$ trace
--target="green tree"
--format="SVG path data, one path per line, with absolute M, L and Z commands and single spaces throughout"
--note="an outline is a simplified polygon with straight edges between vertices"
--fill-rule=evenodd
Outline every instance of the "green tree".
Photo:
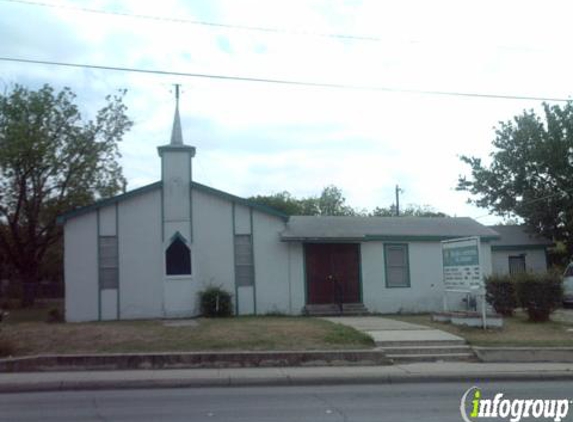
M 37 90 L 30 90 L 23 86 L 15 85 L 12 90 L 0 97 L 0 252 L 6 256 L 18 279 L 25 286 L 24 305 L 33 304 L 35 288 L 30 288 L 43 276 L 42 270 L 51 266 L 46 262 L 46 255 L 58 255 L 56 250 L 48 253 L 61 239 L 61 229 L 56 222 L 56 217 L 64 211 L 90 203 L 97 199 L 114 195 L 126 185 L 119 162 L 118 143 L 133 124 L 126 115 L 126 107 L 123 103 L 124 90 L 114 96 L 106 96 L 106 105 L 98 111 L 94 120 L 83 120 L 75 101 L 76 97 L 68 87 L 57 93 L 48 84 Z
M 437 211 L 430 206 L 426 205 L 421 206 L 419 205 L 410 204 L 402 209 L 400 209 L 399 217 L 447 217 L 447 214 Z M 383 216 L 387 217 L 396 215 L 396 206 L 393 204 L 386 208 L 382 207 L 377 207 L 367 215 L 371 216 Z
M 346 200 L 341 189 L 333 185 L 329 185 L 323 189 L 320 196 L 316 199 L 318 211 L 318 215 L 329 216 L 352 216 L 358 213 L 350 206 L 346 204 Z
M 295 199 L 287 190 L 282 192 L 276 193 L 269 195 L 259 195 L 250 197 L 249 199 L 260 204 L 273 208 L 284 213 L 288 215 L 301 215 L 302 208 L 299 200 Z
M 532 110 L 515 117 L 511 121 L 501 122 L 495 131 L 495 138 L 492 143 L 495 150 L 490 154 L 490 165 L 484 164 L 480 158 L 464 156 L 460 159 L 470 166 L 471 177 L 459 176 L 457 189 L 469 192 L 472 196 L 469 201 L 480 207 L 486 208 L 493 214 L 508 218 L 519 217 L 536 232 L 558 241 L 563 241 L 567 246 L 570 257 L 573 252 L 573 104 L 569 102 L 563 106 L 543 104 L 543 115 L 539 116 Z
M 276 209 L 288 215 L 356 215 L 357 213 L 353 208 L 347 205 L 341 189 L 333 185 L 329 185 L 323 189 L 320 196 L 312 196 L 300 199 L 296 198 L 286 191 L 265 196 L 260 195 L 248 198 L 253 201 Z
M 371 212 L 356 209 L 348 205 L 341 189 L 333 185 L 329 185 L 324 188 L 319 196 L 311 196 L 299 199 L 295 197 L 287 191 L 282 192 L 269 195 L 259 195 L 248 198 L 253 201 L 276 209 L 288 215 L 300 215 L 315 216 L 319 215 L 330 216 L 395 216 L 395 205 L 386 208 L 382 207 L 377 207 Z M 435 210 L 431 207 L 427 205 L 422 206 L 410 204 L 400 211 L 400 216 L 429 217 L 448 217 L 443 213 Z

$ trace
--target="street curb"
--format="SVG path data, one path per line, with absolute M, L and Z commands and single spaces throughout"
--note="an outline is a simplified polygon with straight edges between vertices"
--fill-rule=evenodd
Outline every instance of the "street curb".
M 573 371 L 545 372 L 528 372 L 500 373 L 483 373 L 478 376 L 459 374 L 402 374 L 363 376 L 294 376 L 249 377 L 201 378 L 122 380 L 51 381 L 27 383 L 0 383 L 0 393 L 14 393 L 37 392 L 103 390 L 152 389 L 226 387 L 320 386 L 339 385 L 369 385 L 420 383 L 442 383 L 453 382 L 478 383 L 497 381 L 573 381 Z
M 480 361 L 486 363 L 573 363 L 573 347 L 511 347 L 507 346 L 495 347 L 471 346 Z
M 372 349 L 364 350 L 291 351 L 228 352 L 220 352 L 144 353 L 45 355 L 19 357 L 0 359 L 0 373 L 41 372 L 60 371 L 121 370 L 225 368 L 291 367 L 296 366 L 304 367 L 329 366 L 380 366 L 392 364 L 383 351 Z

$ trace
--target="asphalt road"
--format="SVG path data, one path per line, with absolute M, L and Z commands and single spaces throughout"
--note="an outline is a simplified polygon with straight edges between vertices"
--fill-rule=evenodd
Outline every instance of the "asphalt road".
M 267 421 L 309 421 L 313 422 L 330 421 L 410 421 L 433 422 L 462 421 L 459 409 L 462 395 L 473 384 L 457 383 L 423 383 L 415 384 L 282 387 L 201 388 L 181 389 L 94 391 L 7 394 L 0 395 L 0 421 L 16 422 L 21 421 L 63 422 L 104 421 L 152 421 L 157 422 L 186 421 Z M 499 392 L 514 398 L 545 398 L 572 399 L 573 393 L 571 382 L 529 382 L 481 383 L 482 397 L 492 397 Z M 569 415 L 565 420 L 573 420 L 573 408 Z

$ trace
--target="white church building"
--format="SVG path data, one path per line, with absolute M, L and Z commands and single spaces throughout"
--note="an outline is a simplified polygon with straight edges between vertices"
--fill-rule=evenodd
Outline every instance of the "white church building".
M 209 286 L 219 286 L 232 294 L 236 315 L 279 313 L 296 315 L 314 311 L 367 311 L 384 313 L 433 311 L 441 309 L 444 290 L 441 241 L 460 237 L 477 236 L 481 241 L 482 267 L 486 275 L 492 271 L 491 242 L 500 238 L 496 231 L 468 218 L 348 217 L 326 217 L 288 216 L 278 211 L 195 182 L 192 177 L 192 165 L 196 151 L 195 147 L 184 144 L 177 108 L 170 143 L 158 148 L 161 165 L 161 180 L 157 182 L 67 213 L 59 218 L 64 227 L 65 309 L 67 321 L 85 321 L 189 317 L 199 315 L 198 292 Z

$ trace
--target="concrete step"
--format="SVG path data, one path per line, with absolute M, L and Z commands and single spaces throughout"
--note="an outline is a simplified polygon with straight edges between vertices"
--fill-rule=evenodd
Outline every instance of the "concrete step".
M 365 316 L 369 315 L 369 311 L 362 311 L 344 310 L 342 314 L 338 310 L 336 311 L 332 310 L 334 311 L 318 311 L 320 312 L 314 311 L 306 312 L 306 315 L 311 316 L 317 317 L 338 316 Z
M 461 353 L 437 353 L 415 354 L 387 354 L 386 357 L 390 359 L 394 363 L 406 363 L 429 362 L 475 362 L 477 359 L 473 352 L 465 352 Z
M 425 345 L 423 346 L 418 346 L 414 347 L 406 346 L 382 347 L 377 347 L 376 350 L 380 350 L 384 352 L 388 355 L 413 355 L 459 353 L 474 353 L 469 345 L 435 345 L 429 346 Z
M 386 341 L 377 341 L 375 345 L 379 348 L 402 347 L 415 348 L 419 347 L 432 346 L 440 346 L 444 347 L 449 346 L 461 346 L 466 345 L 465 340 L 462 339 L 458 340 L 414 340 Z
M 318 304 L 306 305 L 304 308 L 304 313 L 311 316 L 316 316 L 349 315 L 355 316 L 368 315 L 369 313 L 366 307 L 361 303 L 345 303 L 342 307 L 342 313 L 338 304 Z

